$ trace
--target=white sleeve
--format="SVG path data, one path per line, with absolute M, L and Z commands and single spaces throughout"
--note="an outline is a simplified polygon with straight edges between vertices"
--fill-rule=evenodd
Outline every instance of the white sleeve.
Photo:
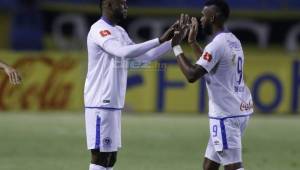
M 98 28 L 92 28 L 93 37 L 93 41 L 98 45 L 105 51 L 110 54 L 117 57 L 126 58 L 134 58 L 141 55 L 145 53 L 151 49 L 160 45 L 159 39 L 158 38 L 141 43 L 137 44 L 132 44 L 128 45 L 128 40 L 126 39 L 123 40 L 114 35 L 113 31 L 108 28 L 96 29 Z
M 197 64 L 203 67 L 208 72 L 210 72 L 215 66 L 219 61 L 221 57 L 224 50 L 224 46 L 222 46 L 218 41 L 214 41 L 212 42 L 206 46 L 202 55 L 196 63 Z
M 136 61 L 138 61 L 144 64 L 148 63 L 159 58 L 160 57 L 165 54 L 172 49 L 171 45 L 171 41 L 166 41 L 168 42 L 165 42 L 157 47 L 150 50 L 144 54 L 139 56 L 134 59 Z
M 92 26 L 90 33 L 91 31 L 91 38 L 93 41 L 95 43 L 101 47 L 102 48 L 104 43 L 109 40 L 113 39 L 117 39 L 117 37 L 116 37 L 112 34 L 112 30 L 111 30 L 108 28 L 100 28 L 100 29 L 94 26 L 93 28 Z
M 145 53 L 151 49 L 160 45 L 159 40 L 157 37 L 156 39 L 150 40 L 143 43 L 136 44 L 132 45 L 123 45 L 122 42 L 116 39 L 110 39 L 104 42 L 102 48 L 108 53 L 115 56 L 123 58 L 135 58 Z

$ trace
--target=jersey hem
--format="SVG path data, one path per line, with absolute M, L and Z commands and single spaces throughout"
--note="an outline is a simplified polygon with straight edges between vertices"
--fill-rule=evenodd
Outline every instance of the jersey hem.
M 90 109 L 98 109 L 111 110 L 121 110 L 124 108 L 107 107 L 100 107 L 94 106 L 96 107 L 92 106 L 86 106 L 83 108 Z
M 252 115 L 253 113 L 254 112 L 246 114 L 240 115 L 229 115 L 224 117 L 220 117 L 208 116 L 209 119 L 213 119 L 222 120 L 230 118 L 234 118 L 247 117 Z

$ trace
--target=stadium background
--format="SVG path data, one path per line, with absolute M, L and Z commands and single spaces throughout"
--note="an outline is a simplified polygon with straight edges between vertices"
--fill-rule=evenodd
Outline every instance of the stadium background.
M 11 170 L 20 168 L 27 169 L 39 169 L 44 164 L 48 169 L 85 169 L 89 155 L 84 150 L 83 104 L 82 96 L 86 67 L 86 35 L 91 24 L 100 18 L 99 4 L 98 0 L 0 0 L 0 58 L 18 69 L 22 73 L 23 85 L 12 87 L 4 73 L 0 75 L 0 150 L 0 169 Z M 245 80 L 252 92 L 256 114 L 249 128 L 249 137 L 246 136 L 246 145 L 245 158 L 248 169 L 278 169 L 295 170 L 300 168 L 300 150 L 297 146 L 300 139 L 299 133 L 300 65 L 299 39 L 300 35 L 300 0 L 228 0 L 232 10 L 232 15 L 227 27 L 237 35 L 243 43 L 246 58 L 245 71 Z M 202 155 L 207 141 L 207 99 L 205 86 L 203 80 L 191 85 L 187 83 L 176 64 L 174 54 L 170 53 L 158 61 L 141 68 L 137 66 L 129 72 L 124 121 L 124 149 L 121 154 L 117 169 L 163 169 L 199 169 Z M 121 24 L 135 41 L 139 42 L 159 36 L 182 12 L 199 17 L 203 2 L 202 0 L 128 0 L 129 8 L 129 18 Z M 144 157 L 135 153 L 146 148 L 149 155 Z M 189 157 L 181 158 L 177 153 L 194 153 Z M 204 46 L 206 37 L 200 33 L 198 38 Z M 188 46 L 184 46 L 184 50 L 193 55 Z M 33 164 L 37 160 L 41 161 L 40 165 Z M 138 159 L 139 164 L 130 167 Z M 183 145 L 185 149 L 175 151 Z M 72 147 L 62 147 L 73 143 Z M 62 163 L 59 158 L 63 159 L 67 164 Z M 146 133 L 142 132 L 146 129 L 151 129 Z M 152 166 L 151 161 L 158 163 Z M 67 132 L 76 132 L 71 135 Z

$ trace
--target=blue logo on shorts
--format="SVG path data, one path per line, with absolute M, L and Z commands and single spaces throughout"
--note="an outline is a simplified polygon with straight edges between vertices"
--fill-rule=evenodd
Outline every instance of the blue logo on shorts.
M 106 147 L 111 147 L 112 142 L 111 138 L 107 137 L 103 139 L 103 146 Z

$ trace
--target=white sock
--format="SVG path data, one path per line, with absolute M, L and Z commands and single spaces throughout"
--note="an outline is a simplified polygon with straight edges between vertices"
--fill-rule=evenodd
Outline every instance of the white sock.
M 240 169 L 236 169 L 239 170 L 244 170 L 244 168 L 238 168 Z
M 90 170 L 106 170 L 106 168 L 98 165 L 92 164 L 90 164 L 89 169 Z

